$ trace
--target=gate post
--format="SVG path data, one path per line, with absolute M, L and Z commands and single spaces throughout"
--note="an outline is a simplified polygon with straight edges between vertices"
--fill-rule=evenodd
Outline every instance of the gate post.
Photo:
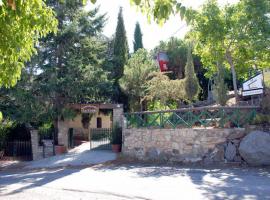
M 68 147 L 68 133 L 69 127 L 65 124 L 66 123 L 59 120 L 58 123 L 58 145 L 64 145 L 67 149 Z
M 31 138 L 32 154 L 32 156 L 33 160 L 37 160 L 42 158 L 42 146 L 40 149 L 39 145 L 38 130 L 36 130 L 32 129 L 31 131 L 30 129 Z

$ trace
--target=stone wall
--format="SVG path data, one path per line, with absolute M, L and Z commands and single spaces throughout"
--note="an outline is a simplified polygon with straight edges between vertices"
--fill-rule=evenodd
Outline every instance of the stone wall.
M 238 149 L 240 141 L 245 135 L 245 129 L 241 128 L 227 129 L 206 128 L 180 129 L 142 129 L 123 129 L 123 154 L 127 156 L 136 158 L 142 160 L 155 160 L 169 162 L 194 163 L 198 162 L 207 164 L 212 163 L 237 162 L 243 162 L 239 154 Z
M 39 144 L 39 140 L 38 131 L 36 130 L 31 130 L 31 137 L 32 155 L 32 159 L 35 160 L 39 160 L 43 158 L 52 156 L 54 155 L 53 142 L 52 140 L 43 140 L 43 146 L 40 146 Z

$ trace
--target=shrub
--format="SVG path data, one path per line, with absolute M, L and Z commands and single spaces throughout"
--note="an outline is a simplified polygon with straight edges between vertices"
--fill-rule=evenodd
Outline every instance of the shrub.
M 0 124 L 0 141 L 4 141 L 6 140 L 8 135 L 11 131 L 11 129 L 15 127 L 15 123 L 9 120 L 3 120 L 5 121 L 1 121 Z
M 215 95 L 218 103 L 222 106 L 226 105 L 227 99 L 228 101 L 227 91 L 228 89 L 224 79 L 225 75 L 224 68 L 218 63 L 217 65 L 218 69 L 218 73 L 216 77 L 215 76 L 214 93 Z
M 254 119 L 252 124 L 259 125 L 269 125 L 270 123 L 270 115 L 268 114 L 257 114 L 255 118 L 256 119 Z
M 191 101 L 195 99 L 197 99 L 200 89 L 199 83 L 198 79 L 194 70 L 193 57 L 192 59 L 191 49 L 191 45 L 188 49 L 187 56 L 187 62 L 185 68 L 185 77 L 184 82 L 185 92 L 188 100 Z
M 118 123 L 115 123 L 112 130 L 111 140 L 111 144 L 122 144 L 122 127 L 120 127 Z

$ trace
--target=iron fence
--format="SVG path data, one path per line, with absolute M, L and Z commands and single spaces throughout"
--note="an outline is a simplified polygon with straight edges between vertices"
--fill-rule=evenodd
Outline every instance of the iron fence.
M 4 153 L 4 157 L 20 157 L 23 159 L 30 160 L 32 157 L 32 152 L 31 141 L 0 141 L 0 151 L 3 151 Z
M 253 106 L 243 106 L 241 107 L 207 107 L 187 108 L 175 110 L 157 111 L 126 113 L 125 115 L 127 123 L 127 128 L 140 128 L 144 127 L 151 128 L 149 127 L 158 128 L 178 128 L 205 127 L 217 127 L 221 128 L 228 127 L 242 127 L 251 122 L 255 118 L 257 111 L 259 107 Z
M 110 144 L 111 139 L 112 129 L 110 128 L 94 128 L 90 129 L 90 148 L 93 149 L 93 148 L 98 149 L 111 149 L 111 142 Z

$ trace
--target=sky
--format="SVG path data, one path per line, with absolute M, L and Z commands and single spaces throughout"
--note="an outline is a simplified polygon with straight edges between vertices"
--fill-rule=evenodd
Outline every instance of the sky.
M 105 27 L 104 28 L 103 34 L 107 36 L 107 37 L 111 37 L 115 32 L 116 27 L 117 23 L 117 17 L 120 7 L 124 8 L 123 9 L 123 15 L 129 46 L 130 52 L 134 51 L 133 50 L 133 42 L 135 25 L 138 20 L 141 27 L 142 32 L 143 36 L 143 42 L 144 48 L 150 50 L 159 44 L 159 41 L 164 41 L 168 40 L 172 36 L 180 38 L 184 37 L 188 30 L 188 26 L 186 25 L 185 21 L 181 21 L 180 15 L 172 16 L 162 27 L 154 22 L 148 23 L 146 16 L 141 13 L 137 10 L 135 6 L 131 6 L 129 0 L 97 0 L 96 4 L 94 5 L 90 3 L 86 6 L 88 10 L 93 7 L 100 6 L 100 13 L 107 13 L 107 17 L 108 19 Z M 207 0 L 180 0 L 185 6 L 194 8 L 199 10 L 200 6 Z M 239 0 L 218 0 L 220 5 L 224 5 L 228 3 L 234 3 Z

